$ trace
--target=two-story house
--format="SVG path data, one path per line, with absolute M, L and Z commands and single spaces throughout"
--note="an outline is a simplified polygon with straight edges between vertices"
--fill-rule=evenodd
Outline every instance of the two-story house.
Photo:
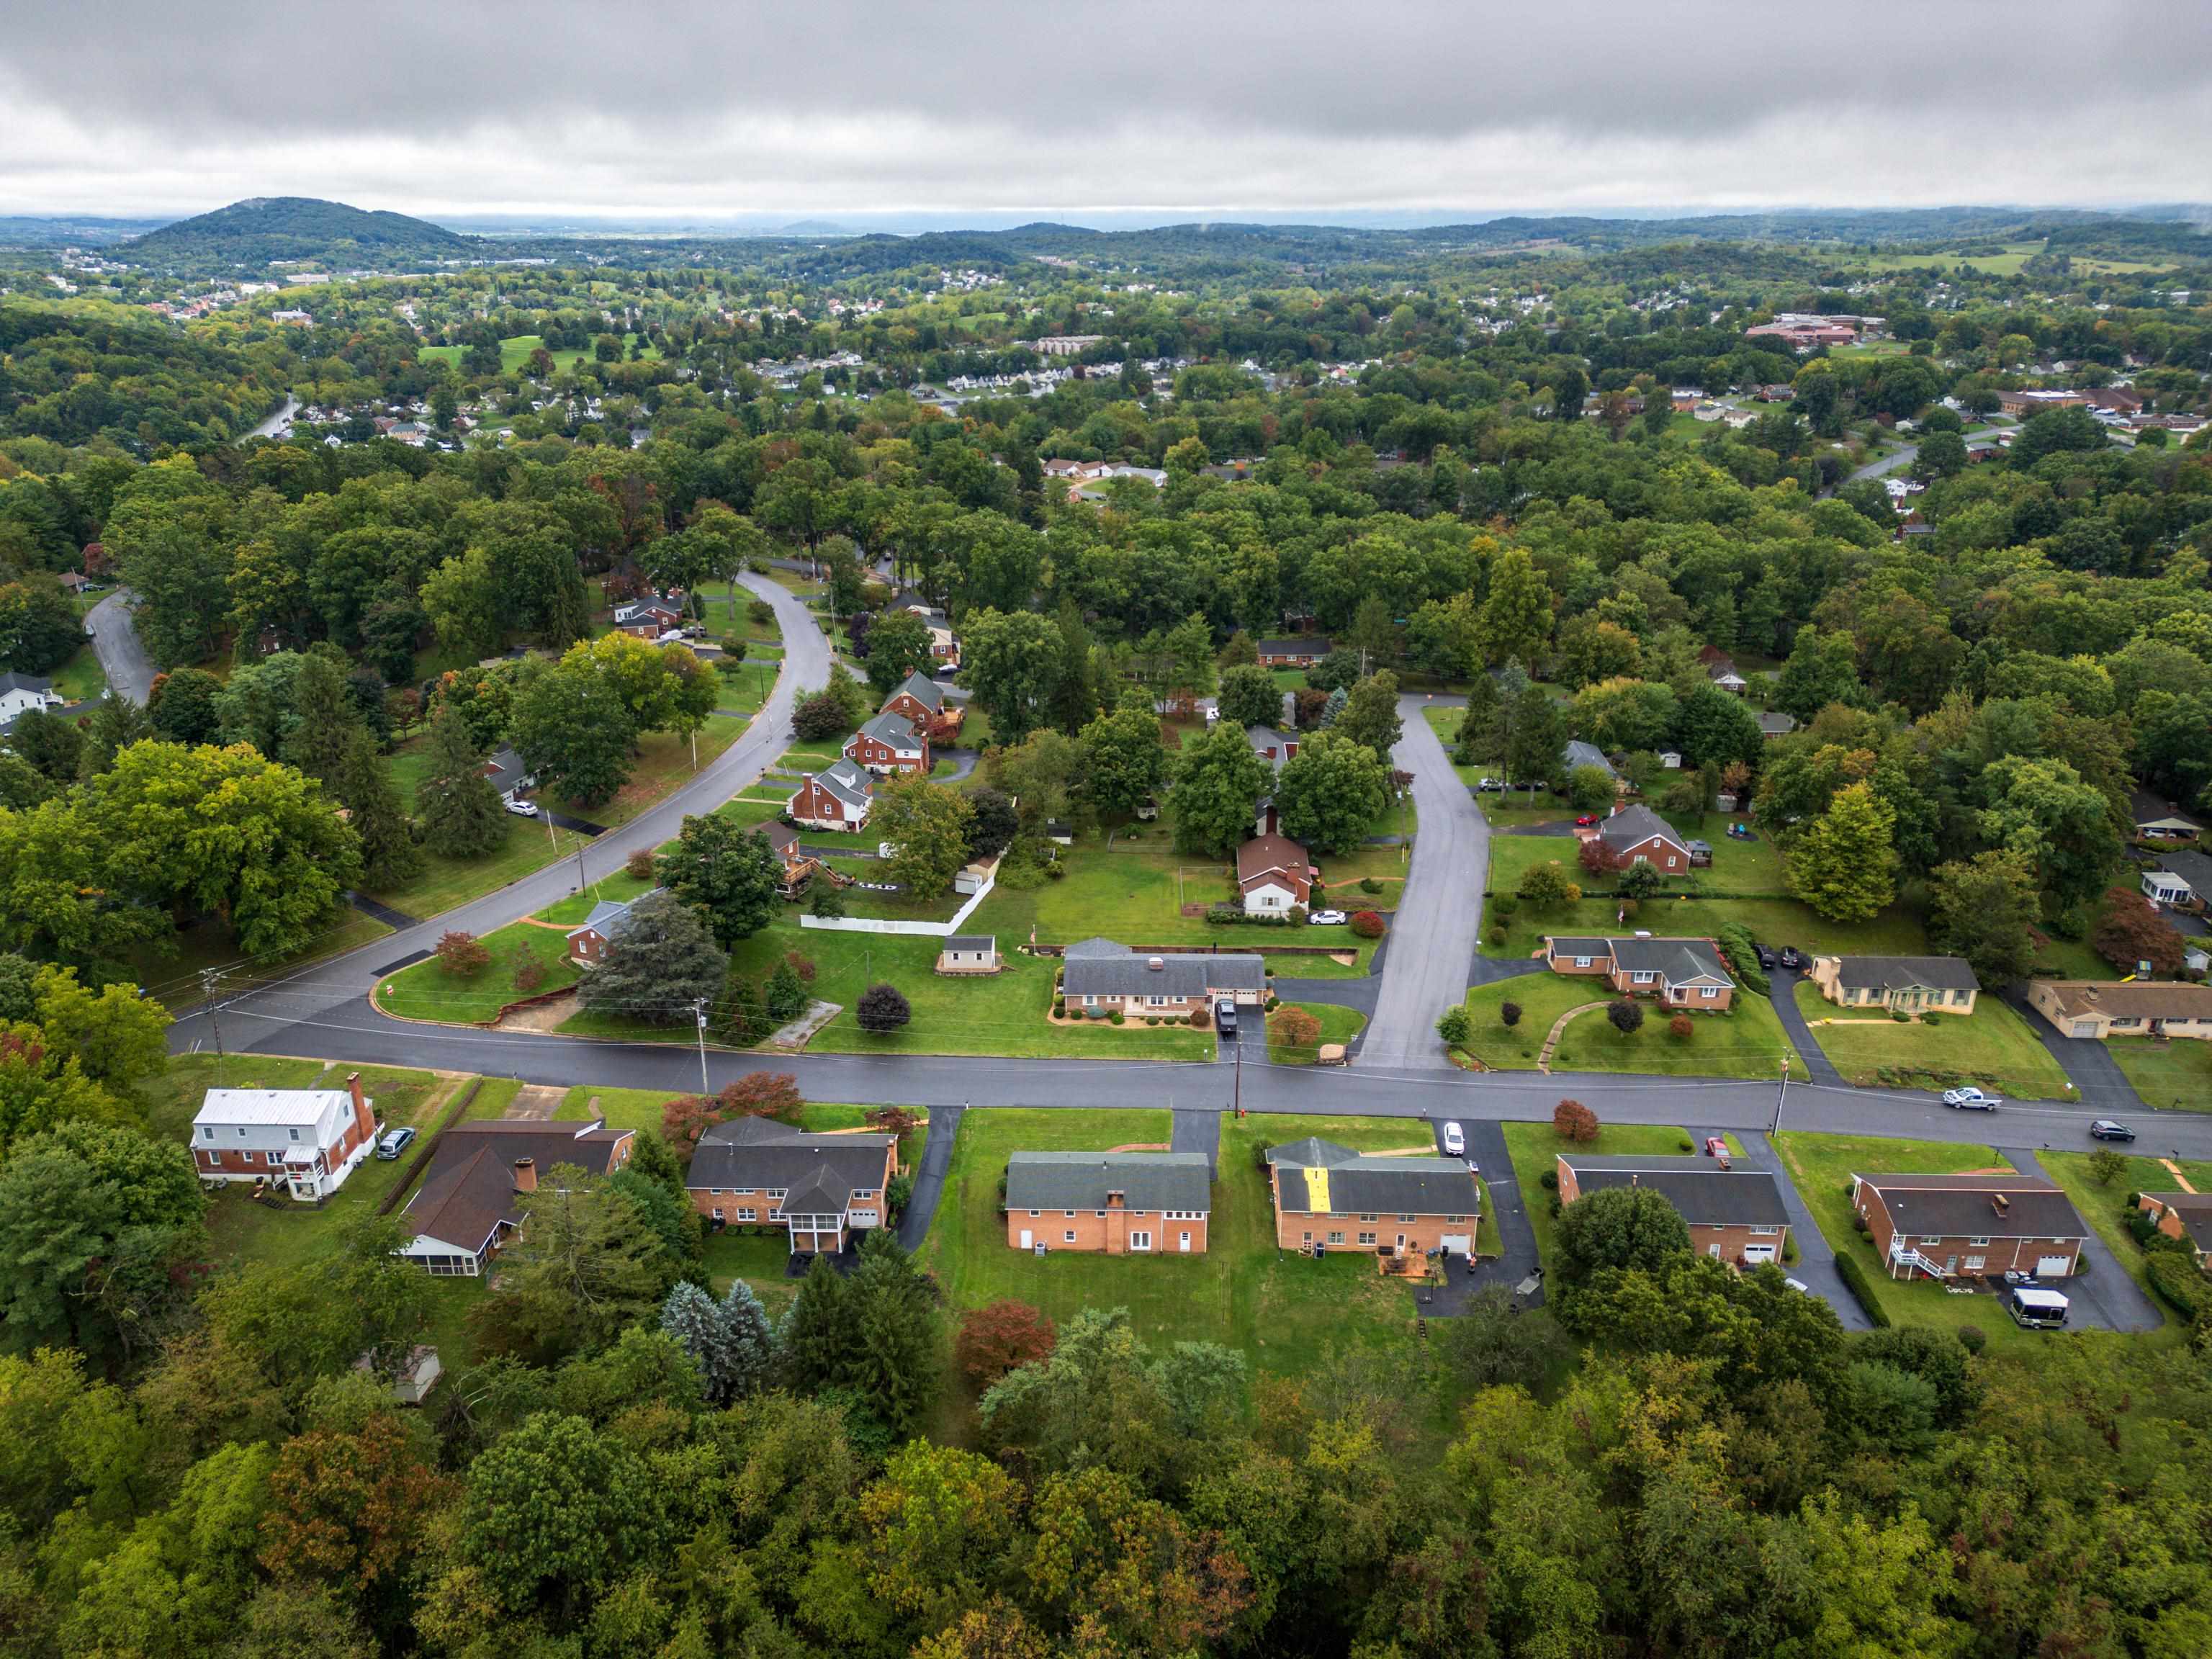
M 265 1182 L 283 1184 L 295 1199 L 317 1201 L 337 1191 L 372 1151 L 379 1123 L 356 1072 L 337 1090 L 210 1089 L 193 1121 L 191 1139 L 196 1169 L 204 1182 Z
M 684 1182 L 696 1210 L 712 1224 L 725 1226 L 768 1225 L 784 1229 L 792 1253 L 838 1252 L 859 1242 L 859 1234 L 887 1224 L 886 1194 L 897 1169 L 897 1137 L 883 1133 L 811 1133 L 764 1117 L 747 1116 L 714 1126 L 702 1134 Z
M 871 718 L 843 746 L 844 757 L 877 775 L 902 772 L 927 775 L 931 766 L 929 738 L 904 715 L 885 710 Z
M 803 774 L 801 783 L 787 801 L 786 812 L 797 824 L 811 829 L 855 833 L 866 827 L 872 810 L 875 785 L 872 775 L 852 759 L 845 757 L 822 772 Z
M 1010 1155 L 1006 1175 L 1004 1209 L 1008 1247 L 1025 1250 L 1073 1250 L 1114 1255 L 1202 1254 L 1207 1251 L 1211 1200 L 1211 1162 L 1203 1152 L 1017 1152 Z
M 1853 1175 L 1851 1200 L 1890 1278 L 1908 1279 L 1918 1273 L 1942 1279 L 2024 1272 L 2043 1279 L 2075 1274 L 2086 1237 L 2087 1227 L 2062 1190 L 2048 1180 L 2008 1172 Z
M 1614 867 L 1625 869 L 1638 863 L 1648 863 L 1662 872 L 1679 874 L 1692 868 L 1695 857 L 1689 842 L 1647 806 L 1638 803 L 1619 806 L 1590 832 L 1603 847 Z
M 1571 1205 L 1588 1194 L 1615 1187 L 1647 1188 L 1660 1193 L 1684 1218 L 1696 1252 L 1744 1267 L 1782 1261 L 1790 1223 L 1776 1176 L 1769 1170 L 1730 1165 L 1693 1156 L 1602 1155 L 1562 1152 L 1556 1157 L 1557 1190 L 1562 1206 Z
M 1480 1195 L 1476 1173 L 1465 1160 L 1442 1157 L 1370 1155 L 1316 1137 L 1267 1149 L 1266 1155 L 1280 1248 L 1314 1253 L 1350 1249 L 1401 1257 L 1437 1251 L 1469 1255 L 1479 1228 Z
M 1241 844 L 1237 856 L 1237 884 L 1244 913 L 1255 915 L 1286 915 L 1292 908 L 1307 906 L 1311 894 L 1312 868 L 1305 848 L 1278 833 L 1255 837 Z

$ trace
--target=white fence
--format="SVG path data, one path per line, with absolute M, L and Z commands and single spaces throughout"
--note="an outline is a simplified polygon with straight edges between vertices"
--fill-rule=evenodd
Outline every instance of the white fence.
M 976 892 L 960 907 L 951 920 L 944 922 L 926 922 L 866 918 L 825 918 L 804 914 L 799 920 L 803 928 L 864 933 L 882 935 L 943 937 L 957 933 L 995 887 L 995 867 Z

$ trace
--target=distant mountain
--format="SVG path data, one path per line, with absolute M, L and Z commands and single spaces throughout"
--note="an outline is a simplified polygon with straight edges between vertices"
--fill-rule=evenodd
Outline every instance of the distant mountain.
M 264 267 L 275 261 L 300 261 L 338 269 L 392 269 L 479 253 L 484 244 L 423 221 L 389 211 L 370 212 L 342 204 L 310 198 L 251 198 L 154 230 L 128 244 L 124 255 L 134 263 Z

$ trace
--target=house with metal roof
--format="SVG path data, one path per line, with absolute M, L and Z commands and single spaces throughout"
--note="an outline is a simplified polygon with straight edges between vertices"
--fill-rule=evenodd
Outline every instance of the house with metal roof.
M 1942 1279 L 2021 1272 L 2040 1278 L 2068 1277 L 2076 1272 L 2087 1229 L 2063 1191 L 2050 1181 L 2008 1170 L 1960 1173 L 1853 1175 L 1851 1200 L 1890 1278 L 1906 1279 L 1919 1275 Z
M 1392 1261 L 1437 1253 L 1470 1254 L 1479 1225 L 1480 1200 L 1477 1171 L 1465 1160 L 1437 1156 L 1364 1154 L 1316 1137 L 1267 1149 L 1266 1157 L 1280 1247 L 1310 1254 L 1360 1249 Z
M 434 1140 L 428 1168 L 400 1216 L 411 1241 L 395 1254 L 422 1265 L 431 1276 L 479 1276 L 504 1240 L 523 1224 L 525 1202 L 559 1168 L 574 1168 L 590 1176 L 611 1174 L 627 1164 L 635 1138 L 629 1129 L 611 1129 L 597 1120 L 581 1123 L 514 1119 L 466 1121 L 449 1126 Z
M 1664 1006 L 1691 1012 L 1723 1012 L 1732 1006 L 1734 984 L 1714 940 L 1705 938 L 1663 938 L 1641 934 L 1631 937 L 1544 936 L 1544 955 L 1547 964 L 1556 974 L 1600 977 L 1620 995 L 1655 995 Z
M 1255 953 L 1169 952 L 1141 955 L 1112 941 L 1095 939 L 1069 948 L 1062 964 L 1060 992 L 1068 1014 L 1100 1018 L 1118 1011 L 1127 1016 L 1179 1017 L 1211 1006 L 1212 1000 L 1229 996 L 1240 1005 L 1255 1005 L 1266 997 L 1266 972 L 1263 958 Z
M 1558 1194 L 1564 1206 L 1589 1194 L 1614 1187 L 1656 1190 L 1670 1203 L 1688 1226 L 1694 1251 L 1740 1266 L 1749 1267 L 1783 1261 L 1790 1225 L 1788 1210 L 1773 1171 L 1738 1166 L 1731 1161 L 1694 1156 L 1601 1155 L 1561 1152 L 1555 1162 Z
M 886 1193 L 896 1170 L 897 1137 L 876 1133 L 823 1133 L 803 1131 L 764 1117 L 749 1116 L 714 1126 L 702 1133 L 686 1176 L 686 1188 L 699 1212 L 713 1225 L 779 1227 L 787 1231 L 792 1253 L 841 1252 L 866 1231 L 887 1224 Z
M 1006 1178 L 1004 1209 L 1008 1247 L 1040 1253 L 1058 1249 L 1117 1255 L 1206 1253 L 1212 1172 L 1206 1154 L 1164 1152 L 1018 1152 L 1010 1155 Z
M 195 1167 L 203 1182 L 253 1182 L 280 1185 L 301 1201 L 318 1201 L 336 1192 L 372 1151 L 379 1127 L 372 1100 L 364 1095 L 358 1072 L 342 1088 L 313 1090 L 210 1089 L 193 1121 L 191 1137 Z
M 1912 1015 L 1932 1011 L 1966 1016 L 1973 1012 L 1979 988 L 1978 978 L 1965 959 L 1948 956 L 1861 957 L 1826 956 L 1814 957 L 1810 978 L 1826 1000 L 1844 1007 L 1875 1007 Z

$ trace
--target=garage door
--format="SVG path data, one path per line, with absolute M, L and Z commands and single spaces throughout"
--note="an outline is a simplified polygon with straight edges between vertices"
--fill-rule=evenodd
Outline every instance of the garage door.
M 1439 1243 L 1442 1249 L 1449 1252 L 1455 1252 L 1462 1255 L 1470 1254 L 1470 1239 L 1468 1235 L 1444 1235 L 1440 1237 Z
M 2075 1021 L 2071 1027 L 2070 1035 L 2075 1038 L 2094 1038 L 2098 1033 L 2095 1021 Z
M 2066 1276 L 2072 1272 L 2073 1261 L 2069 1255 L 2039 1256 L 2034 1270 L 2039 1277 Z
M 1771 1245 L 1747 1245 L 1743 1253 L 1745 1262 L 1753 1265 L 1775 1262 L 1778 1259 L 1778 1247 Z

